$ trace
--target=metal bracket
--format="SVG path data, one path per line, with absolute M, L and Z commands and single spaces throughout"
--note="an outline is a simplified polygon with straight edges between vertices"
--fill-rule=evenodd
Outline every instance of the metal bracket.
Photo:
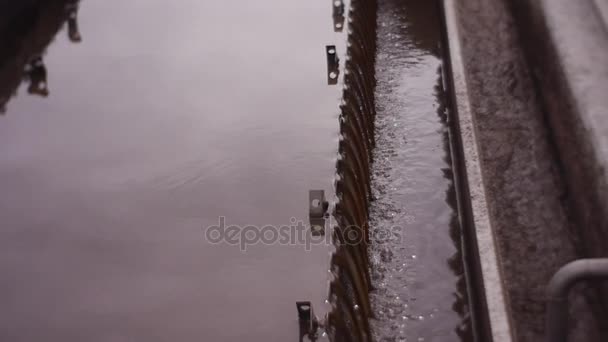
M 559 269 L 552 278 L 547 288 L 547 307 L 546 320 L 547 342 L 566 342 L 568 338 L 568 295 L 572 287 L 579 282 L 584 281 L 589 281 L 608 280 L 608 258 L 600 258 L 596 259 L 582 259 L 571 262 Z
M 328 85 L 335 85 L 338 83 L 339 69 L 339 59 L 337 54 L 336 45 L 327 45 L 326 48 L 327 65 L 328 71 L 327 69 Z
M 308 337 L 307 341 L 315 341 L 317 337 L 317 330 L 319 325 L 314 314 L 311 302 L 309 301 L 297 301 L 296 304 L 298 313 L 299 329 L 299 341 L 305 341 L 304 337 Z
M 332 0 L 332 5 L 333 11 L 332 11 L 334 30 L 336 32 L 342 32 L 344 27 L 345 19 L 344 13 L 345 11 L 345 6 L 343 0 Z
M 309 219 L 310 223 L 311 231 L 314 236 L 320 236 L 325 235 L 325 223 L 326 215 L 329 205 L 325 198 L 324 191 L 322 190 L 309 190 Z

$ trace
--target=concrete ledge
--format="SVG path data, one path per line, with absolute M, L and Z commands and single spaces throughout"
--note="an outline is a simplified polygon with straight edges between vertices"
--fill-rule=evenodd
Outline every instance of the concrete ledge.
M 576 159 L 576 152 L 567 161 L 563 159 L 563 149 L 578 146 L 582 140 L 592 140 L 587 147 L 607 146 L 602 140 L 607 136 L 603 131 L 593 135 L 582 130 L 572 130 L 572 124 L 565 124 L 562 130 L 572 135 L 570 141 L 562 137 L 563 146 L 555 146 L 553 137 L 556 131 L 546 118 L 545 93 L 539 93 L 533 74 L 543 74 L 542 68 L 553 67 L 549 75 L 563 75 L 563 56 L 532 53 L 535 63 L 529 63 L 525 53 L 532 47 L 545 51 L 542 45 L 554 28 L 534 31 L 521 22 L 543 22 L 534 14 L 544 14 L 544 8 L 535 12 L 526 7 L 541 5 L 541 0 L 470 0 L 464 1 L 444 0 L 450 54 L 454 105 L 457 110 L 454 126 L 462 157 L 461 176 L 465 194 L 461 198 L 471 215 L 464 228 L 470 242 L 468 248 L 473 260 L 471 270 L 475 279 L 469 282 L 477 288 L 480 304 L 486 306 L 477 319 L 489 334 L 478 339 L 485 341 L 542 341 L 545 337 L 546 286 L 555 272 L 566 263 L 585 256 L 580 241 L 588 241 L 597 252 L 605 242 L 596 229 L 583 229 L 575 218 L 583 208 L 601 217 L 606 207 L 596 198 L 571 206 L 568 199 L 575 201 L 590 193 L 601 196 L 603 190 L 596 190 L 599 182 L 581 178 L 584 172 L 578 173 L 577 193 L 572 192 L 573 176 L 561 170 L 568 168 L 584 171 L 591 167 Z M 571 325 L 569 329 L 570 341 L 601 341 L 601 317 L 595 308 L 593 297 L 583 287 L 575 289 L 570 299 Z M 606 29 L 594 2 L 588 1 L 586 11 L 573 11 L 573 1 L 563 6 L 569 20 L 591 18 L 590 24 L 601 38 Z M 576 58 L 579 53 L 590 53 L 595 56 L 577 67 L 592 73 L 599 71 L 593 67 L 604 56 L 581 42 L 592 40 L 596 50 L 602 40 L 583 35 L 565 57 Z M 569 75 L 595 97 L 601 97 L 597 91 L 598 83 L 589 81 L 580 70 Z M 568 85 L 567 91 L 558 91 L 555 101 L 568 104 L 562 110 L 572 111 L 574 98 Z M 600 111 L 605 106 L 591 104 L 588 98 L 580 101 L 590 113 Z M 565 76 L 554 81 L 553 88 L 563 87 Z M 600 176 L 606 169 L 601 166 L 592 173 Z M 602 115 L 593 114 L 593 120 L 600 120 Z M 550 81 L 544 88 L 553 91 Z M 488 220 L 479 220 L 481 211 Z M 554 0 L 546 0 L 547 4 L 555 5 Z M 583 187 L 589 184 L 594 186 L 593 190 Z M 496 267 L 496 271 L 488 272 L 489 267 Z M 517 17 L 511 9 L 519 9 Z
M 503 279 L 500 269 L 498 251 L 495 241 L 495 233 L 490 218 L 481 166 L 477 134 L 469 97 L 465 68 L 463 63 L 457 14 L 457 0 L 445 0 L 443 4 L 445 28 L 448 40 L 449 63 L 448 68 L 452 101 L 452 108 L 454 116 L 450 118 L 453 161 L 458 164 L 455 168 L 456 187 L 459 191 L 459 208 L 461 219 L 461 226 L 467 230 L 466 234 L 471 240 L 465 251 L 468 255 L 467 259 L 472 260 L 474 265 L 468 265 L 470 271 L 476 274 L 476 279 L 469 278 L 470 283 L 472 279 L 476 284 L 468 284 L 477 292 L 477 305 L 484 307 L 477 314 L 484 317 L 475 317 L 475 329 L 478 340 L 501 342 L 513 341 L 512 329 L 507 311 L 506 292 L 503 285 Z M 475 253 L 470 253 L 472 248 Z

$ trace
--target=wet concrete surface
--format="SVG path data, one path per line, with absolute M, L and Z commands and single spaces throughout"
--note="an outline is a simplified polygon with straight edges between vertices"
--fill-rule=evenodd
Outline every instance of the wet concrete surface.
M 314 246 L 307 252 L 303 245 L 258 244 L 241 251 L 239 247 L 207 242 L 204 228 L 218 224 L 219 216 L 226 216 L 226 225 L 290 225 L 291 219 L 306 220 L 309 189 L 325 189 L 331 197 L 337 149 L 340 88 L 327 85 L 325 45 L 334 43 L 343 54 L 345 37 L 332 29 L 331 2 L 273 1 L 201 1 L 132 0 L 116 2 L 82 1 L 78 17 L 83 42 L 72 44 L 64 27 L 47 48 L 26 46 L 54 29 L 38 26 L 50 13 L 40 12 L 16 49 L 14 68 L 24 67 L 26 52 L 43 54 L 48 96 L 27 95 L 27 79 L 7 102 L 5 116 L 0 117 L 0 234 L 0 341 L 200 341 L 255 341 L 297 339 L 296 300 L 308 300 L 321 304 L 327 296 L 328 246 Z
M 372 278 L 375 289 L 371 295 L 376 318 L 372 323 L 377 341 L 471 341 L 469 310 L 460 247 L 460 229 L 455 208 L 455 197 L 448 141 L 446 95 L 443 91 L 441 73 L 442 60 L 439 48 L 441 29 L 438 2 L 431 1 L 421 2 L 413 1 L 379 0 L 377 64 L 376 70 L 377 144 L 374 152 L 373 177 L 372 186 L 375 200 L 370 206 L 370 228 L 376 239 L 371 242 Z M 387 241 L 382 231 L 389 230 L 396 237 Z
M 513 331 L 517 341 L 539 341 L 544 338 L 545 288 L 552 275 L 565 263 L 582 256 L 576 236 L 577 228 L 573 221 L 566 188 L 539 98 L 523 53 L 515 22 L 505 1 L 476 1 L 458 2 L 458 15 L 464 63 L 480 153 L 484 181 L 492 223 L 496 231 L 495 240 L 498 246 L 503 279 L 507 294 Z M 592 315 L 594 305 L 582 295 L 582 289 L 577 287 L 570 299 L 571 312 L 570 341 L 599 341 L 598 326 Z

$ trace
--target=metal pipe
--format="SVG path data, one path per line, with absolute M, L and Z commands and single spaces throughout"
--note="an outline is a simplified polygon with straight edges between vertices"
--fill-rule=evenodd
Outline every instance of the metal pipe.
M 581 259 L 568 263 L 557 271 L 552 278 L 547 288 L 547 313 L 546 320 L 547 342 L 567 342 L 568 338 L 568 295 L 572 287 L 578 282 L 589 280 L 593 281 L 602 280 L 608 280 L 608 258 L 596 259 Z

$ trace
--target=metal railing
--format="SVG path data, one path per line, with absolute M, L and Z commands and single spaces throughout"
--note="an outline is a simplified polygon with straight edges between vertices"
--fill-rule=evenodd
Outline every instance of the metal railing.
M 547 288 L 547 315 L 546 320 L 547 342 L 567 342 L 568 338 L 568 295 L 573 286 L 582 281 L 591 281 L 608 280 L 608 258 L 599 258 L 597 259 L 582 259 L 571 262 L 559 269 L 552 278 Z

